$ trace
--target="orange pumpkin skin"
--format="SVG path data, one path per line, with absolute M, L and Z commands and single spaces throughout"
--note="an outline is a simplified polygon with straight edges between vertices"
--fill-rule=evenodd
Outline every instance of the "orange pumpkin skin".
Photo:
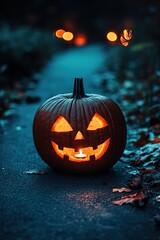
M 114 101 L 104 96 L 96 94 L 84 94 L 83 79 L 76 78 L 74 86 L 73 94 L 60 94 L 51 98 L 44 103 L 36 112 L 33 124 L 33 134 L 35 146 L 39 154 L 44 161 L 55 169 L 67 172 L 80 173 L 91 173 L 103 171 L 112 167 L 120 158 L 124 150 L 126 142 L 126 125 L 124 117 L 120 108 Z M 80 149 L 85 153 L 86 157 L 82 158 L 77 158 L 76 155 Z

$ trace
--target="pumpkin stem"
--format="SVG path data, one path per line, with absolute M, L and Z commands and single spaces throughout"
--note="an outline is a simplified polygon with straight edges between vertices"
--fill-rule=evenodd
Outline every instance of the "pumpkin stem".
M 83 82 L 83 78 L 75 78 L 75 80 L 74 85 L 72 98 L 81 99 L 79 98 L 87 97 L 84 91 Z

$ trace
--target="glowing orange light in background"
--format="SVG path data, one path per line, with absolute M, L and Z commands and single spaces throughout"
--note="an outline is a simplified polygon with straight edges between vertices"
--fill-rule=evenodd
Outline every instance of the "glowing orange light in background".
M 84 34 L 80 34 L 78 35 L 77 35 L 74 41 L 74 44 L 77 46 L 82 46 L 86 44 L 87 43 L 87 39 L 85 35 Z
M 124 29 L 123 31 L 123 35 L 126 40 L 131 40 L 132 38 L 132 30 Z
M 132 34 L 132 30 L 126 29 L 124 29 L 123 32 L 120 37 L 120 41 L 122 45 L 126 47 L 127 46 L 129 45 L 129 40 L 131 40 L 133 36 Z
M 65 32 L 62 36 L 64 40 L 69 41 L 71 41 L 72 40 L 74 36 L 73 33 L 69 32 Z
M 58 38 L 62 38 L 64 33 L 66 32 L 62 29 L 58 29 L 55 33 L 56 37 Z
M 117 34 L 114 32 L 108 32 L 106 36 L 109 41 L 114 42 L 117 40 Z
M 127 46 L 129 45 L 129 42 L 122 36 L 121 35 L 120 40 L 121 44 L 126 47 Z

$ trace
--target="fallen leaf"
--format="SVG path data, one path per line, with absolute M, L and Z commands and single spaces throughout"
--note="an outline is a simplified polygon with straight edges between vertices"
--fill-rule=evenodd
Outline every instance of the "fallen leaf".
M 114 188 L 113 187 L 112 192 L 121 192 L 119 193 L 124 192 L 130 192 L 132 190 L 127 188 L 121 187 L 123 188 Z
M 147 142 L 148 144 L 148 140 L 149 136 L 146 132 L 141 131 L 143 132 L 140 132 L 140 138 L 136 141 L 132 143 L 137 147 L 141 147 L 145 145 Z
M 144 174 L 142 175 L 150 173 L 155 172 L 155 169 L 140 169 L 140 173 Z
M 32 175 L 43 175 L 47 174 L 44 170 L 40 170 L 32 169 L 34 170 L 29 170 L 24 172 L 25 174 Z
M 153 141 L 149 141 L 153 144 L 160 143 L 160 138 L 158 137 L 156 137 Z
M 160 196 L 159 194 L 156 198 L 157 202 L 160 202 Z
M 150 127 L 150 129 L 151 131 L 156 130 L 159 132 L 160 128 L 160 124 L 158 123 Z
M 148 197 L 144 191 L 141 191 L 141 192 L 128 195 L 129 196 L 122 196 L 121 199 L 113 201 L 114 204 L 116 205 L 131 204 L 136 205 L 134 206 L 142 207 L 147 203 Z
M 132 166 L 138 166 L 142 165 L 143 162 L 142 162 L 141 158 L 138 157 L 136 160 L 131 160 L 130 163 Z
M 143 176 L 141 175 L 136 176 L 131 182 L 130 181 L 128 185 L 130 189 L 136 189 L 140 187 L 141 187 L 142 183 Z

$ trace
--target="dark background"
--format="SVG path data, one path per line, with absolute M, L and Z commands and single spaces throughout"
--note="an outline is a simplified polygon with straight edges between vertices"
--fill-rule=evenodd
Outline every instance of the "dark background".
M 141 0 L 137 1 L 129 0 L 123 0 L 119 1 L 115 0 L 101 1 L 103 0 L 95 1 L 81 1 L 65 0 L 53 1 L 49 0 L 43 1 L 44 0 L 12 1 L 1 0 L 0 17 L 1 24 L 7 21 L 13 26 L 20 25 L 27 25 L 38 28 L 46 29 L 51 32 L 58 28 L 63 28 L 67 31 L 77 31 L 87 33 L 89 41 L 102 40 L 104 37 L 107 30 L 115 30 L 122 31 L 123 28 L 140 29 L 144 32 L 147 30 L 155 34 L 158 30 L 160 18 L 159 14 L 160 8 L 160 4 L 159 0 L 155 0 L 151 1 L 147 0 Z

